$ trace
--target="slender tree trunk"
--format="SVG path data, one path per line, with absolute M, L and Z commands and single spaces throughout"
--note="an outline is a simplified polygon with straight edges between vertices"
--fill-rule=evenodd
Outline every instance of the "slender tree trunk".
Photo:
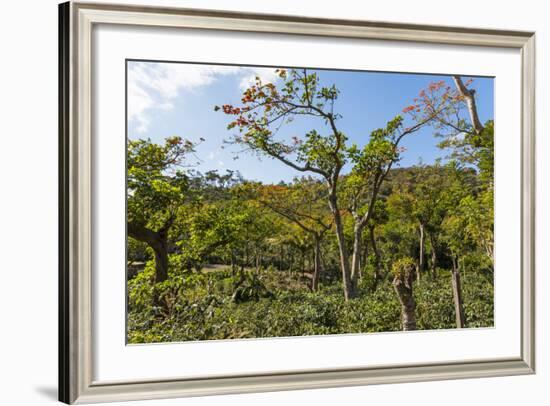
M 237 267 L 237 259 L 234 250 L 231 250 L 231 270 L 233 277 L 236 273 Z
M 374 226 L 370 224 L 369 229 L 369 237 L 370 241 L 373 251 L 375 260 L 374 265 L 374 289 L 376 289 L 379 282 L 381 278 L 380 269 L 380 254 L 377 245 L 374 230 Z
M 455 309 L 455 314 L 456 324 L 457 328 L 464 328 L 466 323 L 465 314 L 464 315 L 463 304 L 462 291 L 460 275 L 459 266 L 456 257 L 453 256 L 452 260 L 453 264 L 452 275 L 452 282 L 453 298 Z
M 346 301 L 355 297 L 356 297 L 356 293 L 353 289 L 351 283 L 350 267 L 343 227 L 341 216 L 336 201 L 336 196 L 332 195 L 329 199 L 330 206 L 334 219 L 337 240 L 339 249 L 340 265 L 342 273 L 342 277 L 344 293 L 344 297 Z
M 127 227 L 128 235 L 135 239 L 146 243 L 153 249 L 155 256 L 155 283 L 159 283 L 168 279 L 168 262 L 167 239 L 168 230 L 163 230 L 156 232 L 136 223 L 128 222 Z
M 431 246 L 431 271 L 433 279 L 435 279 L 437 275 L 437 264 L 438 260 L 437 255 L 437 247 L 435 238 L 432 232 L 429 235 Z
M 416 318 L 415 313 L 416 305 L 413 293 L 413 283 L 414 277 L 412 273 L 410 273 L 404 276 L 395 276 L 393 282 L 393 286 L 401 306 L 401 319 L 403 332 L 404 331 L 416 330 Z
M 318 289 L 319 282 L 321 270 L 321 262 L 320 249 L 321 251 L 320 244 L 320 240 L 317 236 L 315 239 L 314 250 L 314 270 L 312 278 L 312 283 L 311 287 L 312 291 L 317 291 Z
M 363 256 L 363 251 L 365 251 L 361 248 L 359 253 L 357 254 L 358 260 L 357 258 L 358 264 L 358 268 L 357 279 L 359 282 L 362 278 L 362 275 L 364 267 Z
M 363 271 L 369 262 L 369 244 L 371 243 L 364 242 L 361 257 L 361 264 Z M 364 272 L 361 272 L 359 276 L 360 278 L 361 279 L 362 279 Z
M 424 252 L 425 240 L 424 225 L 420 222 L 419 229 L 420 236 L 419 245 L 419 261 L 417 271 L 417 281 L 420 282 L 421 274 L 423 273 L 424 269 Z
M 354 228 L 354 239 L 352 255 L 351 266 L 351 289 L 356 295 L 358 290 L 358 278 L 360 271 L 360 261 L 361 249 L 362 235 L 363 227 L 357 223 Z

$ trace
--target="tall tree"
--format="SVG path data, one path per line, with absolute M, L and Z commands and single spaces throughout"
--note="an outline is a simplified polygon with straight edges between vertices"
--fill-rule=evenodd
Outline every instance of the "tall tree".
M 387 174 L 399 156 L 399 143 L 405 136 L 418 130 L 439 113 L 438 108 L 409 127 L 405 127 L 401 115 L 390 120 L 385 128 L 374 131 L 368 144 L 362 148 L 346 145 L 347 137 L 338 127 L 338 121 L 341 117 L 334 109 L 339 92 L 335 85 L 323 87 L 317 74 L 302 70 L 289 70 L 279 69 L 275 71 L 284 83 L 278 87 L 271 83 L 262 83 L 259 77 L 243 94 L 241 106 L 226 105 L 214 107 L 236 118 L 228 125 L 228 129 L 238 128 L 239 134 L 234 136 L 233 141 L 246 146 L 253 152 L 272 158 L 302 173 L 309 173 L 322 178 L 328 190 L 327 198 L 336 229 L 345 299 L 357 297 L 358 252 L 361 248 L 360 241 L 354 241 L 351 265 L 344 230 L 341 207 L 338 194 L 342 172 L 346 163 L 352 163 L 358 198 L 366 190 L 370 191 L 366 205 L 357 203 L 356 218 L 357 237 L 372 216 L 372 208 L 377 198 L 379 189 Z M 276 138 L 277 129 L 301 115 L 320 119 L 320 128 L 310 130 L 301 138 L 295 137 L 290 141 Z M 359 213 L 360 206 L 367 209 Z

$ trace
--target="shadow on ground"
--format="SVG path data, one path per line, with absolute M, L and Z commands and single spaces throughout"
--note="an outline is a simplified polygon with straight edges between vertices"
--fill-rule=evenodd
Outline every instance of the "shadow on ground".
M 48 399 L 51 400 L 57 401 L 58 397 L 58 392 L 57 387 L 51 387 L 45 386 L 43 387 L 35 387 L 35 391 L 39 394 Z

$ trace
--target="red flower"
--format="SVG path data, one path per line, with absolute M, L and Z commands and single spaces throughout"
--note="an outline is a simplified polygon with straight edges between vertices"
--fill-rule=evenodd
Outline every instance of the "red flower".
M 237 107 L 233 107 L 232 105 L 226 104 L 222 106 L 222 108 L 224 113 L 227 114 L 237 115 L 241 113 L 241 109 Z
M 248 121 L 243 117 L 241 116 L 240 117 L 239 116 L 235 122 L 237 124 L 235 125 L 242 126 L 240 127 L 248 125 Z

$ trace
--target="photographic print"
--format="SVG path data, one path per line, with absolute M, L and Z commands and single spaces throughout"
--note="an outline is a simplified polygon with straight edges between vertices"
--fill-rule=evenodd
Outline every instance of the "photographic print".
M 494 155 L 494 79 L 490 77 L 337 70 L 308 67 L 276 67 L 127 60 L 127 145 L 126 152 L 127 204 L 127 340 L 128 344 L 492 327 L 494 323 L 493 189 Z

